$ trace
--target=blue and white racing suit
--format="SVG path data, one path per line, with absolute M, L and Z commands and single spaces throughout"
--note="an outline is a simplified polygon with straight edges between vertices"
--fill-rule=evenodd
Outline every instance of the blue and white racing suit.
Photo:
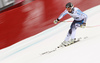
M 65 16 L 67 14 L 68 14 L 74 18 L 74 20 L 71 25 L 70 29 L 67 36 L 66 35 L 65 41 L 69 41 L 70 36 L 72 40 L 73 38 L 74 40 L 75 36 L 77 27 L 80 27 L 82 25 L 80 24 L 86 23 L 87 17 L 88 16 L 79 9 L 80 8 L 75 7 L 73 8 L 71 13 L 68 12 L 66 8 L 65 10 L 58 18 L 59 20 Z

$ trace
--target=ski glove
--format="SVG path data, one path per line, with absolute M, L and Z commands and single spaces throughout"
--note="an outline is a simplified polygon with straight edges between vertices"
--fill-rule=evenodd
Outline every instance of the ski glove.
M 56 23 L 60 22 L 59 19 L 55 19 L 57 20 L 54 20 L 54 24 L 58 24 Z
M 84 24 L 80 24 L 82 25 L 79 27 L 84 28 L 86 27 L 86 23 L 82 23 Z

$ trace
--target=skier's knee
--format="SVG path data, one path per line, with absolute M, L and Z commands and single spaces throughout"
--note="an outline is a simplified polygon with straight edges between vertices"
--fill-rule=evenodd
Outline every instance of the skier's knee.
M 69 30 L 69 34 L 73 34 L 71 33 L 77 29 L 73 28 Z
M 69 32 L 69 34 L 72 34 L 72 29 L 70 29 Z

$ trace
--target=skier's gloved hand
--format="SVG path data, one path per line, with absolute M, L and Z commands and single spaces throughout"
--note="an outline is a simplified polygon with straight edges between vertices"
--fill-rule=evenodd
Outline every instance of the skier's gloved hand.
M 86 23 L 82 23 L 84 24 L 80 24 L 82 25 L 79 27 L 84 28 L 86 27 Z
M 54 24 L 58 24 L 56 23 L 60 22 L 59 19 L 55 19 L 57 20 L 54 20 Z

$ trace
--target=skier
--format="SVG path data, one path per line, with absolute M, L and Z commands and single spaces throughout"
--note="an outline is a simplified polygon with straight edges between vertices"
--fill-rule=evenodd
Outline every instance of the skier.
M 87 15 L 84 13 L 78 8 L 73 6 L 74 5 L 70 2 L 66 4 L 66 8 L 64 12 L 55 20 L 54 21 L 55 25 L 56 24 L 61 21 L 59 20 L 62 18 L 63 18 L 64 15 L 68 14 L 74 18 L 74 20 L 71 25 L 67 35 L 65 39 L 61 44 L 60 47 L 62 46 L 66 46 L 71 44 L 74 43 L 76 31 L 77 27 L 85 27 L 86 25 Z M 71 40 L 70 38 L 71 36 Z M 70 39 L 70 40 L 69 41 L 69 39 Z

